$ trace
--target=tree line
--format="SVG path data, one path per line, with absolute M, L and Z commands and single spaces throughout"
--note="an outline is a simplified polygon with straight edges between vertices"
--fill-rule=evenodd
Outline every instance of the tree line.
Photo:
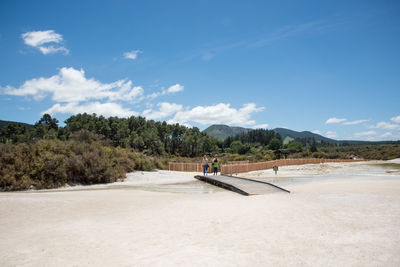
M 67 119 L 64 127 L 59 127 L 59 121 L 46 113 L 30 130 L 20 124 L 11 123 L 1 129 L 0 136 L 0 142 L 13 144 L 33 141 L 43 139 L 57 139 L 63 141 L 68 140 L 73 133 L 83 130 L 103 137 L 111 145 L 115 147 L 127 148 L 137 152 L 142 152 L 148 155 L 162 156 L 169 155 L 187 157 L 193 157 L 219 150 L 223 146 L 221 142 L 201 132 L 197 127 L 189 128 L 185 126 L 177 124 L 168 124 L 165 122 L 156 122 L 152 120 L 147 120 L 143 117 L 139 117 L 132 116 L 128 118 L 123 118 L 113 117 L 107 118 L 93 114 L 87 114 L 85 113 L 72 116 Z
M 282 139 L 280 135 L 273 130 L 261 129 L 256 129 L 248 132 L 242 133 L 235 136 L 229 137 L 224 140 L 223 146 L 227 152 L 241 154 L 245 154 L 251 152 L 254 148 L 258 147 L 264 150 L 276 150 L 282 148 Z
M 157 156 L 198 157 L 204 154 L 221 153 L 227 153 L 244 155 L 247 154 L 253 154 L 261 150 L 277 150 L 283 147 L 281 135 L 272 130 L 262 129 L 258 129 L 227 138 L 222 142 L 200 131 L 197 127 L 189 128 L 185 126 L 177 124 L 169 124 L 164 121 L 163 122 L 147 120 L 143 117 L 130 116 L 129 118 L 107 117 L 84 113 L 71 116 L 65 122 L 65 127 L 59 127 L 59 121 L 48 114 L 44 114 L 40 120 L 35 123 L 33 127 L 29 128 L 22 124 L 15 123 L 11 123 L 4 127 L 0 132 L 0 142 L 14 144 L 32 142 L 43 139 L 48 140 L 57 140 L 66 141 L 70 139 L 73 134 L 79 131 L 86 131 L 101 137 L 105 145 L 130 149 L 137 152 L 141 152 L 147 155 Z

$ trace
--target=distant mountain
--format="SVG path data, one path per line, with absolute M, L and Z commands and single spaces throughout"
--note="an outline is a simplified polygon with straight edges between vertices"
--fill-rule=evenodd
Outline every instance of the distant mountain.
M 299 132 L 288 129 L 282 128 L 276 128 L 272 130 L 276 131 L 275 132 L 280 134 L 282 138 L 284 144 L 288 143 L 293 140 L 295 139 L 302 138 L 314 138 L 316 142 L 320 142 L 322 141 L 326 142 L 335 143 L 339 141 L 333 139 L 327 138 L 318 134 L 313 133 L 308 131 L 305 131 Z
M 220 140 L 224 140 L 228 137 L 238 135 L 236 134 L 246 133 L 254 129 L 239 127 L 233 127 L 225 125 L 212 125 L 203 131 L 213 137 Z M 277 128 L 272 130 L 276 131 L 275 132 L 280 134 L 284 143 L 288 143 L 293 140 L 299 138 L 314 138 L 318 142 L 322 141 L 327 142 L 331 142 L 333 143 L 338 141 L 307 131 L 299 132 L 288 129 L 282 128 Z
M 391 144 L 395 141 L 370 141 L 348 140 L 336 140 L 325 137 L 318 134 L 313 133 L 309 131 L 305 131 L 299 132 L 288 129 L 282 128 L 276 128 L 272 130 L 281 135 L 284 145 L 295 139 L 302 138 L 313 138 L 317 142 L 321 142 L 321 141 L 329 143 L 346 144 L 352 145 L 375 144 Z M 239 127 L 233 127 L 225 125 L 211 125 L 206 129 L 202 131 L 219 140 L 223 141 L 228 137 L 243 133 L 246 133 L 254 129 Z M 398 143 L 399 141 L 395 142 Z
M 0 131 L 4 126 L 5 128 L 8 124 L 13 123 L 19 124 L 24 126 L 28 129 L 32 128 L 33 126 L 33 125 L 25 123 L 17 122 L 10 121 L 6 121 L 0 120 Z
M 332 139 L 307 131 L 305 131 L 299 132 L 288 129 L 282 128 L 275 128 L 273 130 L 281 135 L 284 144 L 288 143 L 293 140 L 299 138 L 313 138 L 317 142 L 321 142 L 321 141 L 329 143 L 334 143 L 344 145 L 342 144 L 355 145 L 379 144 L 391 144 L 395 142 L 396 141 L 371 141 L 349 140 L 338 140 Z
M 202 131 L 213 137 L 217 139 L 222 141 L 226 139 L 226 138 L 230 136 L 234 136 L 242 133 L 246 133 L 252 130 L 252 129 L 240 127 L 233 127 L 225 125 L 211 125 L 206 129 Z

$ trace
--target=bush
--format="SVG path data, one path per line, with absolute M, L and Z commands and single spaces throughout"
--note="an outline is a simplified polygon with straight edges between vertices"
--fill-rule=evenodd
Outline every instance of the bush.
M 20 144 L 16 145 L 6 144 L 0 144 L 0 190 L 5 191 L 30 189 L 32 186 L 38 189 L 47 188 L 53 188 L 69 184 L 90 184 L 114 182 L 126 178 L 126 173 L 135 170 L 152 170 L 157 165 L 162 167 L 162 163 L 141 154 L 130 151 L 127 149 L 103 146 L 97 139 L 82 132 L 77 137 L 78 140 L 84 140 L 85 142 L 73 140 L 66 141 L 50 140 L 41 140 L 32 144 Z
M 313 152 L 312 155 L 313 158 L 327 158 L 327 154 L 323 152 Z
M 168 169 L 168 160 L 164 158 L 153 158 L 153 161 L 156 169 L 159 169 L 164 170 Z

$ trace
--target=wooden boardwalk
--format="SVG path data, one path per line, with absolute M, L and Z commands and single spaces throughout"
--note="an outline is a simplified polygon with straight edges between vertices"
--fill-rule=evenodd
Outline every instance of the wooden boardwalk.
M 270 183 L 249 179 L 245 178 L 221 175 L 214 176 L 214 175 L 203 176 L 201 175 L 196 175 L 195 178 L 202 181 L 212 184 L 216 186 L 236 192 L 247 196 L 252 195 L 256 195 L 272 193 L 277 192 L 283 192 L 290 193 L 290 191 L 277 186 Z

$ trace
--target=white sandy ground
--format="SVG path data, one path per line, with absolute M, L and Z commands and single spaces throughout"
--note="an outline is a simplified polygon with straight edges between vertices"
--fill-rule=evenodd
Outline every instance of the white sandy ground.
M 393 167 L 384 168 L 368 163 L 350 163 L 346 164 L 309 165 L 282 167 L 278 173 L 283 178 L 309 178 L 321 174 L 328 178 L 315 179 L 304 183 L 289 183 L 284 186 L 293 193 L 278 193 L 248 197 L 224 190 L 202 190 L 207 194 L 199 194 L 197 190 L 186 193 L 160 192 L 145 190 L 147 186 L 163 183 L 189 182 L 187 188 L 202 186 L 201 182 L 193 182 L 193 173 L 159 172 L 138 172 L 129 175 L 127 181 L 112 187 L 103 186 L 77 187 L 80 191 L 68 189 L 63 191 L 0 193 L 0 266 L 400 266 L 400 173 L 386 171 Z M 266 179 L 274 173 L 270 170 L 248 173 L 241 176 Z

